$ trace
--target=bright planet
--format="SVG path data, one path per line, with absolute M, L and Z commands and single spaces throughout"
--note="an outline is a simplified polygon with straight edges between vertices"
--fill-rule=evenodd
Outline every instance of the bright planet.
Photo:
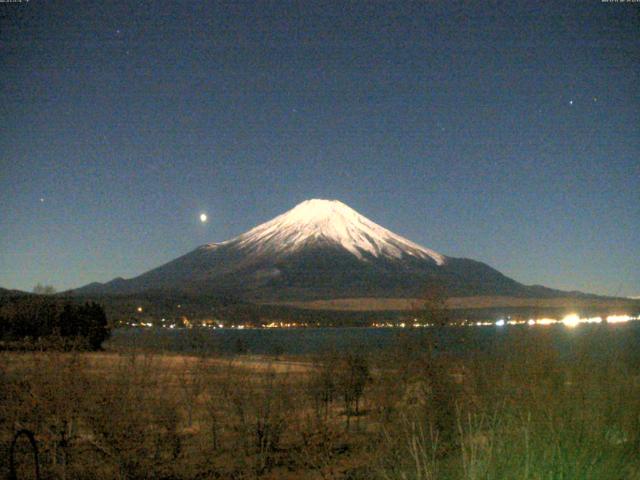
M 208 217 L 206 213 L 201 213 L 199 218 L 200 218 L 201 223 L 206 223 L 208 219 Z

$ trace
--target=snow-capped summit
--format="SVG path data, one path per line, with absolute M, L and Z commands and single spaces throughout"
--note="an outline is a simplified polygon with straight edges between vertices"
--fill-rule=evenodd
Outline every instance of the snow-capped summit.
M 286 212 L 267 222 L 262 224 L 235 238 L 218 244 L 210 244 L 211 248 L 231 244 L 255 254 L 267 253 L 276 254 L 295 252 L 306 246 L 318 243 L 332 244 L 342 247 L 360 259 L 366 258 L 366 254 L 376 257 L 400 258 L 405 255 L 425 259 L 431 259 L 438 265 L 445 264 L 445 257 L 437 252 L 423 247 L 384 228 L 363 216 L 345 204 L 337 200 L 311 199 L 303 202 Z

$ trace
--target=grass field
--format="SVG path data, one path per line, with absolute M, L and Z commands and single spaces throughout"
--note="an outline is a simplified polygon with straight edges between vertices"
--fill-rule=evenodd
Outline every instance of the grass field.
M 556 351 L 552 329 L 510 329 L 509 338 L 491 351 L 474 351 L 471 344 L 466 353 L 455 356 L 439 351 L 427 331 L 421 339 L 400 339 L 395 347 L 385 351 L 336 353 L 302 357 L 285 357 L 174 355 L 157 352 L 111 351 L 96 353 L 33 352 L 0 354 L 0 478 L 9 476 L 10 446 L 14 433 L 24 428 L 35 434 L 42 478 L 294 479 L 640 479 L 640 353 L 624 329 L 599 326 L 578 337 L 567 352 Z M 13 458 L 19 478 L 33 478 L 34 462 L 25 436 L 19 440 Z
M 619 311 L 627 314 L 640 309 L 640 301 L 631 299 L 613 298 L 608 299 L 600 298 L 578 298 L 574 297 L 540 298 L 512 297 L 502 296 L 472 296 L 468 297 L 454 297 L 448 298 L 446 304 L 449 309 L 480 309 L 510 307 L 517 308 L 524 307 L 542 309 L 548 308 L 557 309 L 563 309 L 567 311 L 584 310 Z M 340 299 L 284 302 L 279 304 L 300 308 L 316 310 L 359 311 L 405 311 L 414 310 L 424 304 L 424 299 L 414 298 L 344 298 Z

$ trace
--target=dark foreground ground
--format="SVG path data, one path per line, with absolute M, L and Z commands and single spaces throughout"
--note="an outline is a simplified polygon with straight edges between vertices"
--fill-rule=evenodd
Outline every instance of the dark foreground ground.
M 557 342 L 558 329 L 510 329 L 490 348 L 476 348 L 472 341 L 463 349 L 442 348 L 433 334 L 398 337 L 383 349 L 343 349 L 308 355 L 224 355 L 195 351 L 185 354 L 117 347 L 101 353 L 0 353 L 0 478 L 8 477 L 11 459 L 19 478 L 35 478 L 32 449 L 25 435 L 21 436 L 11 457 L 10 447 L 15 431 L 29 430 L 36 440 L 41 478 L 302 479 L 640 479 L 640 349 L 632 325 L 614 326 L 587 327 L 566 342 Z

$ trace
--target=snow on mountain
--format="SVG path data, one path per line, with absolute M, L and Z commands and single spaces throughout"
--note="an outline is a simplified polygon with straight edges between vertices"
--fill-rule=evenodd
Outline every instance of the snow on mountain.
M 445 264 L 445 257 L 437 252 L 423 247 L 384 228 L 363 216 L 340 201 L 334 200 L 312 199 L 303 202 L 286 212 L 269 221 L 258 226 L 239 236 L 225 242 L 209 244 L 206 248 L 215 249 L 223 245 L 233 245 L 255 255 L 266 254 L 284 254 L 297 251 L 306 246 L 318 243 L 326 243 L 341 246 L 359 259 L 366 259 L 364 253 L 375 257 L 400 258 L 405 255 L 425 259 L 431 259 L 438 265 Z
M 186 294 L 193 296 L 229 296 L 252 302 L 289 301 L 344 298 L 420 298 L 429 285 L 440 285 L 450 296 L 508 296 L 544 298 L 558 296 L 565 293 L 541 287 L 529 287 L 509 278 L 484 263 L 468 259 L 445 256 L 423 247 L 380 226 L 338 201 L 312 199 L 301 203 L 285 213 L 230 240 L 201 246 L 192 251 L 130 279 L 119 279 L 103 284 L 92 284 L 76 290 L 76 294 L 137 294 L 143 292 Z

